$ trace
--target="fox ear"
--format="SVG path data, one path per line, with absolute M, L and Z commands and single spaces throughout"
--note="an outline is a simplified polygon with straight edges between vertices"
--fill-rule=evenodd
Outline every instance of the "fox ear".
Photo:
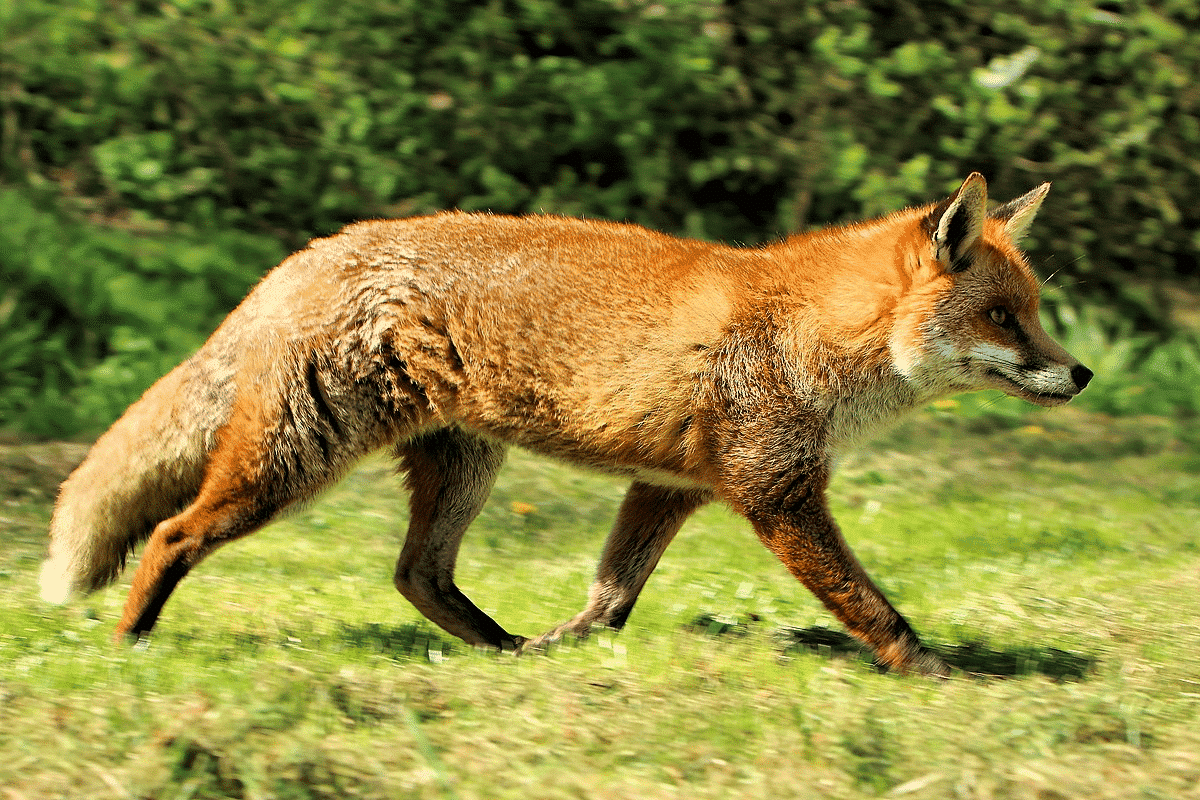
M 931 231 L 937 259 L 948 267 L 950 272 L 959 272 L 968 266 L 965 256 L 981 236 L 986 215 L 987 193 L 985 180 L 981 174 L 972 172 L 952 196 L 932 210 L 926 220 L 927 229 Z
M 1050 188 L 1051 183 L 1047 182 L 1042 184 L 1029 192 L 1015 199 L 992 210 L 987 216 L 1005 223 L 1005 230 L 1014 243 L 1018 242 L 1025 236 Z

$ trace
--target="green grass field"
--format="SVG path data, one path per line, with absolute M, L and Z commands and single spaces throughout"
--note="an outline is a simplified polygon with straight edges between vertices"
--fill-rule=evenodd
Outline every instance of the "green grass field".
M 0 459 L 0 799 L 48 798 L 857 798 L 1200 798 L 1200 439 L 1191 424 L 1156 418 L 1107 418 L 1070 408 L 1047 412 L 982 414 L 948 406 L 923 413 L 843 462 L 832 497 L 845 534 L 874 578 L 925 638 L 965 672 L 947 681 L 880 674 L 811 596 L 757 542 L 748 525 L 720 506 L 706 507 L 687 524 L 652 578 L 625 630 L 523 658 L 473 651 L 425 622 L 391 587 L 390 575 L 405 523 L 405 497 L 387 461 L 373 458 L 321 501 L 214 555 L 185 580 L 167 607 L 149 647 L 114 646 L 108 642 L 129 582 L 61 609 L 40 604 L 35 586 L 54 486 L 80 449 L 61 445 L 8 446 Z M 457 575 L 464 590 L 511 631 L 532 636 L 579 610 L 623 485 L 514 451 L 484 512 L 468 536 Z

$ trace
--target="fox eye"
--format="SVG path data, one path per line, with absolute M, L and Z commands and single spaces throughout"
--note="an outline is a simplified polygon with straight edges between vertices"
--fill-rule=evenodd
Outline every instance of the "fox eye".
M 988 311 L 988 316 L 991 321 L 998 326 L 1005 327 L 1009 323 L 1010 317 L 1009 311 L 1002 306 L 997 306 Z

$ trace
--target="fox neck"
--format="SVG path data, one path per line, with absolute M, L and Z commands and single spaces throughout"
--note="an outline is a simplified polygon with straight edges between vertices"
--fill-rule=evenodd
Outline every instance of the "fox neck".
M 877 220 L 793 237 L 779 244 L 780 263 L 807 265 L 800 275 L 788 274 L 794 306 L 784 316 L 784 348 L 796 365 L 797 380 L 821 398 L 829 411 L 832 441 L 847 443 L 893 421 L 910 410 L 955 392 L 944 376 L 953 373 L 953 367 L 923 346 L 930 332 L 925 328 L 941 294 L 948 290 L 949 276 L 924 254 L 929 244 L 920 227 L 921 210 L 908 210 Z

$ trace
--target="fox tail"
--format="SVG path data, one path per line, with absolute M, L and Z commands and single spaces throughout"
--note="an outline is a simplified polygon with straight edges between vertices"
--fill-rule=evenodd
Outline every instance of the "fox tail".
M 205 421 L 186 385 L 190 366 L 186 363 L 156 383 L 96 442 L 85 459 L 61 486 L 51 522 L 49 552 L 40 573 L 41 597 L 51 603 L 63 603 L 75 595 L 91 593 L 113 582 L 124 567 L 127 555 L 140 543 L 146 540 L 157 524 L 184 509 L 197 496 L 208 455 L 214 444 L 217 425 Z

